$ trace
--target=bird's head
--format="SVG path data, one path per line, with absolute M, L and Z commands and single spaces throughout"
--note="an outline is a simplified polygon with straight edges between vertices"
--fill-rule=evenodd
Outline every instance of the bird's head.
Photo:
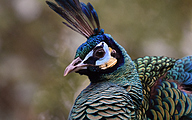
M 109 34 L 105 34 L 103 29 L 100 29 L 100 26 L 98 16 L 95 10 L 89 2 L 86 6 L 86 4 L 79 2 L 79 0 L 54 0 L 56 1 L 58 5 L 54 3 L 47 1 L 47 3 L 50 7 L 67 21 L 68 22 L 62 22 L 66 25 L 73 30 L 81 34 L 87 38 L 87 41 L 81 45 L 79 47 L 76 52 L 75 58 L 74 59 L 69 66 L 65 69 L 64 76 L 72 72 L 75 72 L 89 76 L 94 76 L 96 77 L 102 74 L 109 73 L 110 73 L 116 70 L 119 66 L 123 65 L 124 61 L 124 57 L 125 51 Z
M 103 30 L 101 30 L 98 35 L 92 36 L 88 38 L 86 42 L 81 45 L 77 50 L 76 53 L 75 58 L 67 68 L 65 69 L 64 76 L 71 72 L 76 72 L 90 76 L 91 75 L 98 75 L 100 74 L 113 72 L 115 70 L 123 63 L 123 59 L 122 52 L 115 41 L 113 39 L 109 34 L 105 34 L 104 35 Z

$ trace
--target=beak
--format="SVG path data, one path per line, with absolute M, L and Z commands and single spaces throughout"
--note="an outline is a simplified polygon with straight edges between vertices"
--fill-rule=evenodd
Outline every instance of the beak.
M 84 64 L 80 57 L 77 58 L 71 62 L 71 64 L 67 66 L 67 67 L 64 72 L 64 76 L 65 76 L 70 73 L 73 72 L 77 71 L 81 69 L 87 69 L 87 66 L 91 66 L 88 64 Z

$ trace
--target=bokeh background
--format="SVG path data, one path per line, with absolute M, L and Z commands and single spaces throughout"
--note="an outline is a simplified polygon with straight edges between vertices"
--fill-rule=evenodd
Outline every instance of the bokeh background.
M 73 104 L 75 99 L 82 89 L 90 83 L 86 76 L 82 76 L 72 73 L 63 78 L 63 73 L 66 66 L 72 61 L 78 46 L 86 40 L 84 37 L 74 32 L 62 24 L 63 19 L 54 12 L 46 5 L 44 0 L 1 0 L 0 3 L 0 120 L 63 120 L 67 119 L 70 110 Z M 192 0 L 170 0 L 166 1 L 142 0 L 81 0 L 86 3 L 90 1 L 97 11 L 100 19 L 101 26 L 105 31 L 106 33 L 110 33 L 118 43 L 122 45 L 133 59 L 147 55 L 159 55 L 180 58 L 188 55 L 192 55 Z

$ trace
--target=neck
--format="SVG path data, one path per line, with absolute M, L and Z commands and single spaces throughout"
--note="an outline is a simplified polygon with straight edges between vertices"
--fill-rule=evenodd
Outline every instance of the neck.
M 107 81 L 112 82 L 118 84 L 118 85 L 123 87 L 127 85 L 140 86 L 142 86 L 141 82 L 138 75 L 137 71 L 133 62 L 129 56 L 124 49 L 123 47 L 123 52 L 122 52 L 124 59 L 124 63 L 113 72 L 112 73 L 104 74 L 101 75 L 100 78 L 101 81 Z
M 143 96 L 142 91 L 142 85 L 140 80 L 137 71 L 133 62 L 127 53 L 124 48 L 119 45 L 118 44 L 119 49 L 121 49 L 122 53 L 123 58 L 124 56 L 124 63 L 115 70 L 114 71 L 110 73 L 104 74 L 99 75 L 96 79 L 96 77 L 90 78 L 90 82 L 95 81 L 95 79 L 99 80 L 101 82 L 110 82 L 118 85 L 126 89 L 130 96 L 131 96 L 136 107 L 137 108 L 138 108 L 142 101 Z
M 127 53 L 125 49 L 114 40 L 112 38 L 112 40 L 116 46 L 121 52 L 121 57 L 124 59 L 120 61 L 123 63 L 119 63 L 119 67 L 112 72 L 108 73 L 100 74 L 90 75 L 89 78 L 92 83 L 103 81 L 107 81 L 115 83 L 121 86 L 123 86 L 128 83 L 132 84 L 130 85 L 135 85 L 142 86 L 136 69 L 134 63 L 131 59 L 129 55 Z

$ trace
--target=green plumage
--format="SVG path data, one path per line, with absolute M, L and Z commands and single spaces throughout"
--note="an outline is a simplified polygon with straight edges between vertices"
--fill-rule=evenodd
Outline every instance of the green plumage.
M 147 56 L 132 60 L 123 47 L 116 42 L 109 34 L 105 34 L 103 29 L 100 29 L 99 20 L 96 12 L 90 3 L 87 4 L 81 3 L 77 0 L 55 0 L 59 6 L 51 2 L 47 2 L 51 9 L 52 9 L 65 19 L 68 23 L 63 23 L 73 30 L 83 35 L 87 38 L 87 41 L 78 48 L 76 52 L 75 58 L 72 62 L 66 69 L 64 73 L 64 76 L 73 71 L 89 77 L 90 81 L 90 85 L 85 88 L 76 99 L 69 116 L 69 120 L 85 120 L 89 119 L 94 120 L 112 119 L 119 120 L 131 119 L 140 120 L 165 120 L 192 119 L 192 56 L 188 56 L 181 59 L 177 59 L 160 56 Z
M 85 89 L 79 96 L 76 100 L 75 106 L 73 106 L 72 112 L 70 116 L 74 119 L 79 119 L 83 118 L 84 119 L 92 119 L 111 118 L 111 117 L 118 118 L 127 118 L 131 119 L 137 113 L 133 112 L 135 107 L 134 106 L 133 101 L 132 101 L 130 96 L 129 96 L 127 91 L 121 87 L 115 84 L 108 83 L 104 82 L 100 83 L 98 83 L 92 84 Z
M 145 118 L 152 119 L 165 119 L 169 120 L 171 119 L 175 120 L 183 118 L 185 118 L 189 119 L 192 113 L 192 108 L 191 91 L 190 94 L 187 94 L 186 91 L 179 87 L 181 83 L 173 79 L 169 79 L 172 78 L 169 74 L 173 73 L 171 69 L 180 69 L 183 67 L 176 67 L 179 66 L 185 66 L 184 61 L 188 61 L 187 64 L 192 62 L 192 58 L 189 59 L 189 57 L 183 58 L 184 60 L 179 65 L 174 63 L 182 60 L 177 60 L 172 58 L 164 57 L 151 57 L 148 56 L 134 60 L 143 88 L 143 94 L 144 98 L 140 107 L 137 118 L 140 119 L 147 119 Z M 182 74 L 179 72 L 175 73 L 175 70 L 174 70 L 174 74 Z M 175 76 L 179 77 L 178 75 Z M 183 72 L 184 74 L 184 69 Z
M 155 95 L 150 96 L 149 109 L 146 113 L 147 113 L 149 118 L 152 119 L 160 118 L 167 119 L 171 119 L 176 120 L 180 119 L 185 116 L 189 115 L 192 113 L 192 109 L 191 100 L 188 95 L 185 95 L 182 91 L 178 89 L 178 87 L 174 82 L 162 81 L 158 86 L 156 90 L 154 91 Z
M 134 60 L 143 88 L 143 92 L 144 98 L 140 107 L 140 109 L 138 113 L 138 118 L 141 119 L 147 118 L 150 119 L 167 119 L 171 119 L 176 120 L 180 118 L 189 118 L 185 116 L 192 114 L 191 94 L 189 95 L 184 92 L 184 90 L 182 90 L 179 87 L 177 82 L 170 78 L 169 74 L 167 75 L 166 73 L 172 73 L 171 70 L 173 67 L 175 70 L 175 65 L 176 59 L 165 57 L 151 57 L 148 56 Z M 183 66 L 185 64 L 183 63 L 179 65 Z M 187 60 L 191 62 L 192 62 L 192 58 L 191 60 Z
M 176 60 L 172 58 L 165 57 L 159 56 L 144 56 L 146 57 L 135 59 L 134 62 L 139 75 L 139 77 L 141 81 L 143 88 L 143 92 L 144 98 L 140 107 L 139 114 L 138 113 L 138 118 L 146 118 L 146 116 L 145 112 L 149 109 L 150 95 L 151 89 L 158 79 L 165 74 L 168 70 L 172 68 Z

